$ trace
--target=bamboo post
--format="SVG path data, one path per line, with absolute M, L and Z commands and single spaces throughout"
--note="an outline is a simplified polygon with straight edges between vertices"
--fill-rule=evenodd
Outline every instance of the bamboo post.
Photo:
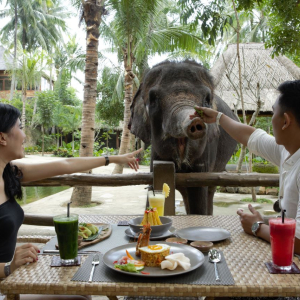
M 167 215 L 174 216 L 175 214 L 175 166 L 173 162 L 165 161 L 154 161 L 153 164 L 153 186 L 155 190 L 161 190 L 163 186 L 163 183 L 167 183 L 169 185 L 170 189 L 170 193 L 168 198 L 166 199 L 165 204 L 165 209 L 164 214 Z

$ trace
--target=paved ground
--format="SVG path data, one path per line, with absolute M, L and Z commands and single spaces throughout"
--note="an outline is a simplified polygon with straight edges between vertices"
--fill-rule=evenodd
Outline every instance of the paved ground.
M 80 208 L 71 208 L 72 212 L 80 214 L 99 214 L 103 215 L 124 214 L 142 214 L 145 207 L 147 192 L 144 185 L 134 185 L 136 186 L 114 187 L 93 187 L 92 201 L 98 204 L 94 207 Z M 45 215 L 54 215 L 66 212 L 66 204 L 71 198 L 72 188 L 47 197 L 40 200 L 23 206 L 25 213 Z M 239 201 L 252 195 L 242 194 L 216 193 L 214 199 L 214 215 L 235 215 L 238 208 L 243 208 L 247 211 L 247 204 Z M 19 235 L 55 235 L 53 227 L 22 225 L 19 231 Z M 183 204 L 181 195 L 177 190 L 175 195 L 176 201 L 176 214 L 186 214 Z M 94 169 L 94 173 L 101 174 L 111 174 L 115 164 L 111 164 L 108 166 Z M 40 161 L 44 160 L 49 161 L 59 159 L 59 158 L 32 156 L 25 157 L 29 163 L 32 161 Z M 264 204 L 262 205 L 255 205 L 260 212 L 273 209 L 271 204 Z M 145 166 L 140 166 L 139 172 L 149 172 L 149 167 Z M 108 298 L 104 297 L 93 296 L 93 300 L 103 300 Z M 267 196 L 262 196 L 275 202 L 277 197 Z M 129 173 L 134 172 L 129 168 L 125 168 L 123 173 Z M 123 297 L 118 298 L 123 300 Z

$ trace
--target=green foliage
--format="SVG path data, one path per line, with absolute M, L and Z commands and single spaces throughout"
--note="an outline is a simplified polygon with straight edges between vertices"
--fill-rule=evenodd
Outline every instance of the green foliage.
M 151 160 L 151 145 L 141 153 L 143 153 L 143 154 L 139 162 L 139 164 L 143 165 L 150 166 Z
M 59 148 L 53 152 L 54 155 L 60 157 L 73 157 L 72 150 L 70 150 L 63 148 L 59 147 L 61 148 Z
M 38 145 L 34 145 L 36 146 L 31 146 L 25 147 L 25 153 L 34 153 L 41 152 L 41 147 Z
M 123 101 L 124 97 L 123 84 L 123 79 L 121 76 L 120 70 L 116 69 L 111 69 L 106 67 L 102 70 L 100 81 L 98 81 L 97 87 L 98 99 L 96 107 L 97 118 L 102 121 L 106 123 L 110 126 L 118 126 L 121 119 L 123 119 L 124 111 L 124 106 Z
M 269 199 L 263 198 L 257 198 L 255 203 L 264 203 L 273 204 L 273 201 Z M 244 198 L 239 201 L 243 202 L 252 203 L 253 201 L 253 199 L 251 198 Z
M 195 30 L 199 26 L 201 29 L 202 39 L 205 39 L 210 45 L 214 45 L 216 40 L 220 35 L 222 36 L 224 31 L 227 24 L 232 22 L 232 19 L 227 16 L 223 14 L 227 6 L 226 1 L 222 0 L 211 0 L 208 4 L 204 4 L 202 0 L 180 0 L 178 1 L 182 8 L 181 21 L 185 24 L 190 24 L 191 30 Z
M 252 168 L 253 172 L 262 173 L 278 174 L 278 167 L 270 163 L 254 163 Z
M 54 92 L 50 90 L 46 91 L 40 92 L 35 93 L 37 104 L 37 113 L 35 117 L 35 123 L 41 125 L 45 128 L 46 128 L 50 127 L 54 125 L 54 117 L 55 107 L 57 103 L 56 97 Z
M 1 104 L 2 103 L 9 104 L 15 107 L 22 113 L 22 108 L 23 106 L 21 93 L 19 92 L 15 92 L 14 95 L 13 99 L 10 101 L 7 99 L 0 99 Z M 32 118 L 33 112 L 34 103 L 34 99 L 28 99 L 25 105 L 26 118 L 26 122 L 25 126 L 26 128 L 29 122 Z

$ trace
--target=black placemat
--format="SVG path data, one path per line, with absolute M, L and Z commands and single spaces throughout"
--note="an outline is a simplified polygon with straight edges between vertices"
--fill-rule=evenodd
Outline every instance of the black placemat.
M 87 246 L 79 250 L 81 253 L 85 251 L 95 251 L 103 253 L 103 254 L 112 248 L 122 245 L 130 243 L 130 238 L 126 236 L 125 231 L 128 228 L 126 227 L 114 225 L 111 225 L 112 231 L 111 235 L 107 239 L 103 240 L 98 243 Z M 57 237 L 55 236 L 47 243 L 46 244 L 41 251 L 42 254 L 44 250 L 52 250 L 56 249 L 54 244 L 57 244 Z
M 291 265 L 291 270 L 287 271 L 288 270 L 281 270 L 274 268 L 273 263 L 271 262 L 266 262 L 265 264 L 270 274 L 300 274 L 300 271 L 296 264 L 293 261 L 292 267 Z
M 205 255 L 205 263 L 198 268 L 188 273 L 181 274 L 177 276 L 163 277 L 156 278 L 154 277 L 147 277 L 147 275 L 141 277 L 135 276 L 130 276 L 130 273 L 126 274 L 120 273 L 109 268 L 102 262 L 103 255 L 101 255 L 100 263 L 95 269 L 93 280 L 93 282 L 123 282 L 146 283 L 160 283 L 183 284 L 215 285 L 234 285 L 235 283 L 222 252 L 221 250 L 222 261 L 217 265 L 221 281 L 215 281 L 214 265 L 208 261 L 207 252 Z M 93 255 L 90 255 L 85 261 L 72 278 L 72 281 L 80 281 L 87 282 L 91 271 Z

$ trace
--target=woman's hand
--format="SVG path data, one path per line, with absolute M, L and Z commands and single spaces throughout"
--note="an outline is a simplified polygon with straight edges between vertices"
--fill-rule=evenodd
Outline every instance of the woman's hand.
M 196 109 L 203 112 L 202 117 L 196 110 L 195 113 L 192 115 L 190 115 L 190 119 L 192 119 L 198 117 L 202 118 L 203 121 L 208 124 L 217 122 L 216 121 L 216 118 L 218 114 L 218 111 L 209 108 L 203 107 L 195 106 Z
M 39 259 L 37 254 L 41 251 L 39 251 L 38 247 L 32 244 L 28 243 L 18 247 L 16 247 L 15 254 L 10 266 L 12 272 L 18 268 L 19 267 L 27 263 L 30 263 L 35 262 Z
M 242 209 L 238 209 L 237 213 L 240 217 L 241 224 L 245 232 L 251 235 L 253 235 L 251 228 L 254 223 L 259 221 L 263 221 L 263 219 L 258 211 L 257 211 L 253 208 L 251 204 L 249 204 L 248 207 L 251 213 L 252 214 L 246 213 L 244 213 Z
M 123 164 L 127 164 L 133 169 L 136 171 L 140 168 L 139 167 L 138 160 L 134 157 L 138 154 L 144 149 L 141 148 L 137 150 L 132 152 L 133 153 L 129 153 L 122 155 L 117 156 L 118 158 L 118 162 L 116 163 Z

